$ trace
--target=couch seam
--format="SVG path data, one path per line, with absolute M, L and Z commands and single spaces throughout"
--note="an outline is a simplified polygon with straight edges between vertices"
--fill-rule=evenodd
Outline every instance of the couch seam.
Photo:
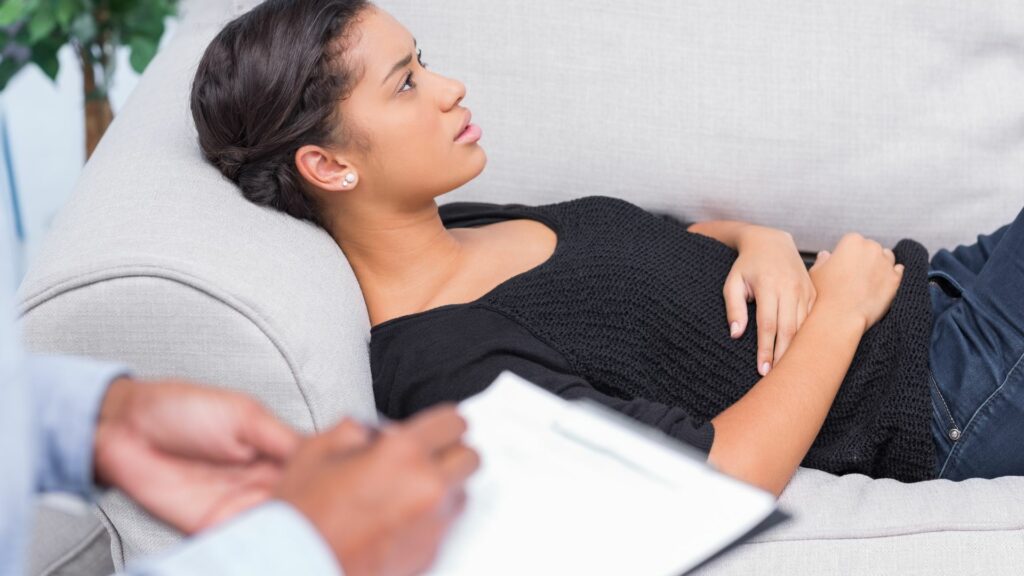
M 98 503 L 93 507 L 95 513 L 99 518 L 101 524 L 106 530 L 110 538 L 110 555 L 115 568 L 115 572 L 120 572 L 124 570 L 126 564 L 123 541 L 119 532 L 104 509 Z
M 315 431 L 320 429 L 307 392 L 301 381 L 293 359 L 279 338 L 274 334 L 269 322 L 251 307 L 241 301 L 206 284 L 199 278 L 190 274 L 153 265 L 125 265 L 110 267 L 61 281 L 25 297 L 19 308 L 19 317 L 23 318 L 42 305 L 62 295 L 91 286 L 128 278 L 152 278 L 170 281 L 205 295 L 227 306 L 251 322 L 274 346 L 285 361 L 307 409 Z
M 85 536 L 72 547 L 40 571 L 39 576 L 51 576 L 58 570 L 64 567 L 77 556 L 91 545 L 101 533 L 106 533 L 106 528 L 100 523 L 96 523 Z

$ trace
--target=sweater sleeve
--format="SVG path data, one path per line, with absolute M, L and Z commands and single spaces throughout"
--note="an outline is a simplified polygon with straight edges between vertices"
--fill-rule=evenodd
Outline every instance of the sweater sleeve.
M 443 309 L 375 331 L 371 343 L 371 364 L 377 408 L 390 418 L 405 418 L 420 410 L 441 402 L 457 402 L 483 391 L 503 370 L 508 370 L 561 397 L 572 400 L 582 398 L 590 399 L 655 428 L 706 453 L 710 450 L 714 437 L 712 422 L 698 422 L 680 408 L 640 398 L 623 399 L 602 392 L 574 371 L 562 355 L 517 323 L 501 314 L 481 306 Z
M 641 398 L 627 400 L 605 394 L 597 390 L 580 377 L 565 378 L 557 383 L 537 384 L 562 397 L 571 400 L 583 398 L 589 399 L 604 405 L 647 425 L 654 427 L 675 438 L 700 450 L 705 454 L 709 453 L 714 439 L 714 429 L 711 421 L 697 422 L 680 408 Z M 512 372 L 518 372 L 513 367 Z

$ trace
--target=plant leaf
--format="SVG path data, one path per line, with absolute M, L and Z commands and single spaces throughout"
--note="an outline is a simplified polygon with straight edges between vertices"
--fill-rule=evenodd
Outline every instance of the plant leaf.
M 62 28 L 68 28 L 77 12 L 83 8 L 80 4 L 79 0 L 57 0 L 55 11 L 55 19 Z
M 27 4 L 26 0 L 5 0 L 0 7 L 0 26 L 7 26 L 25 18 L 27 14 L 29 6 Z
M 97 33 L 97 29 L 95 21 L 90 12 L 83 12 L 73 19 L 69 28 L 69 35 L 83 45 L 89 45 L 95 38 Z
M 28 22 L 29 32 L 29 43 L 34 44 L 51 33 L 56 28 L 57 22 L 53 12 L 47 9 L 38 9 Z
M 31 59 L 51 80 L 55 81 L 59 72 L 59 61 L 57 55 L 62 43 L 59 39 L 55 41 L 41 42 L 33 46 Z
M 20 71 L 24 64 L 24 62 L 18 62 L 12 59 L 7 58 L 0 60 L 0 91 L 3 91 L 6 87 L 9 81 Z
M 163 35 L 164 23 L 164 15 L 163 11 L 157 10 L 150 6 L 139 6 L 125 13 L 122 20 L 124 29 L 130 36 L 146 36 L 158 38 Z
M 149 38 L 137 36 L 131 39 L 130 48 L 130 63 L 133 69 L 140 74 L 144 71 L 155 55 L 157 50 L 157 43 Z
M 13 30 L 13 43 L 23 46 L 27 46 L 29 33 L 24 21 L 21 21 L 8 28 L 9 31 Z

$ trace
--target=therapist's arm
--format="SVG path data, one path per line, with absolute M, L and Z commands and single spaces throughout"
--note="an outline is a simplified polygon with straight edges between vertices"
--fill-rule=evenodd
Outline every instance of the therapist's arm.
M 247 395 L 171 380 L 149 382 L 130 379 L 127 367 L 77 357 L 29 355 L 25 360 L 27 381 L 32 399 L 37 453 L 35 475 L 37 492 L 68 492 L 91 500 L 98 486 L 116 486 L 160 519 L 189 534 L 266 501 L 280 476 L 286 459 L 298 448 L 300 437 Z
M 26 376 L 33 401 L 37 441 L 36 476 L 38 492 L 62 491 L 89 499 L 95 495 L 97 477 L 106 485 L 124 488 L 149 502 L 154 511 L 177 520 L 178 528 L 194 531 L 233 512 L 216 493 L 248 489 L 226 477 L 219 480 L 207 457 L 223 464 L 226 454 L 242 461 L 259 452 L 245 436 L 264 438 L 255 442 L 287 455 L 298 447 L 298 437 L 275 421 L 266 428 L 269 417 L 243 395 L 172 382 L 146 383 L 129 380 L 126 366 L 76 357 L 31 355 L 25 358 Z M 130 568 L 128 574 L 210 574 L 235 575 L 284 574 L 336 575 L 341 573 L 333 553 L 308 520 L 289 504 L 274 502 L 263 505 L 193 539 L 163 557 Z M 272 484 L 266 482 L 262 489 L 244 498 L 242 503 L 268 501 Z M 205 445 L 203 458 L 189 458 L 192 440 Z M 160 453 L 165 448 L 178 450 L 182 454 Z M 225 476 L 241 473 L 224 468 Z M 197 492 L 207 494 L 196 501 Z
M 98 414 L 93 452 L 95 456 L 95 478 L 103 485 L 116 486 L 152 514 L 187 534 L 198 532 L 268 500 L 283 471 L 285 463 L 300 445 L 300 436 L 277 419 L 251 397 L 235 392 L 172 380 L 147 382 L 119 379 L 110 385 Z
M 343 573 L 331 548 L 308 519 L 290 505 L 278 500 L 255 508 L 217 527 L 195 536 L 164 555 L 145 560 L 127 567 L 125 574 L 132 576 L 173 576 L 190 575 L 249 576 L 298 574 L 312 576 L 339 575 Z
M 452 521 L 460 514 L 465 502 L 464 482 L 478 467 L 477 455 L 462 443 L 465 423 L 452 407 L 441 407 L 424 412 L 407 423 L 389 426 L 375 440 L 369 431 L 349 419 L 323 434 L 307 439 L 291 459 L 275 492 L 275 500 L 199 535 L 163 557 L 131 567 L 129 574 L 146 575 L 208 574 L 241 575 L 280 574 L 335 574 L 342 569 L 346 575 L 410 576 L 429 568 Z
M 160 491 L 167 503 L 178 506 L 183 498 L 195 497 L 197 487 L 185 478 L 190 472 L 203 473 L 199 465 L 175 468 L 171 455 L 156 459 L 150 443 L 159 440 L 135 429 L 145 421 L 147 427 L 162 428 L 179 446 L 195 435 L 224 452 L 241 451 L 245 457 L 249 450 L 235 443 L 243 428 L 227 429 L 229 437 L 218 439 L 203 422 L 203 415 L 232 419 L 228 412 L 254 410 L 248 398 L 178 383 L 144 384 L 127 379 L 128 369 L 121 365 L 74 357 L 27 356 L 26 371 L 32 393 L 39 450 L 36 474 L 38 492 L 61 491 L 89 498 L 95 495 L 95 479 L 98 474 L 108 486 L 124 482 L 147 501 L 160 500 Z M 188 574 L 250 575 L 289 574 L 332 575 L 341 573 L 332 551 L 305 517 L 283 502 L 267 503 L 191 540 L 165 556 L 129 568 L 129 574 L 177 575 Z M 291 436 L 272 424 L 271 441 L 292 451 Z M 102 455 L 103 471 L 93 469 L 95 453 Z M 182 425 L 168 426 L 163 417 L 175 417 Z M 208 506 L 190 515 L 196 518 L 207 515 Z M 198 529 L 203 520 L 182 519 Z M 259 495 L 264 501 L 270 497 L 269 485 Z M 150 393 L 141 398 L 137 394 L 140 386 L 150 386 L 144 390 Z M 159 509 L 169 507 L 162 502 L 150 503 Z M 146 494 L 145 485 L 150 484 L 156 493 Z M 184 426 L 194 430 L 186 435 L 179 433 Z M 156 464 L 156 469 L 147 469 L 146 460 Z M 210 487 L 198 489 L 210 493 Z
M 65 492 L 89 498 L 93 495 L 95 487 L 93 475 L 93 451 L 95 431 L 101 405 L 111 383 L 129 372 L 123 365 L 95 361 L 76 357 L 29 355 L 24 360 L 26 379 L 33 405 L 34 425 L 38 453 L 35 459 L 36 492 Z
M 478 467 L 477 455 L 462 442 L 466 424 L 452 406 L 429 410 L 406 423 L 390 425 L 376 439 L 362 426 L 346 420 L 328 432 L 303 440 L 271 416 L 257 402 L 241 394 L 174 381 L 140 382 L 118 377 L 124 369 L 73 359 L 36 357 L 29 364 L 46 444 L 45 487 L 90 495 L 90 478 L 124 491 L 154 515 L 187 533 L 203 532 L 165 556 L 129 569 L 136 574 L 337 574 L 342 567 L 347 575 L 376 574 L 403 576 L 418 573 L 430 565 L 447 530 L 464 505 L 464 482 Z M 60 393 L 61 389 L 77 396 L 74 403 Z

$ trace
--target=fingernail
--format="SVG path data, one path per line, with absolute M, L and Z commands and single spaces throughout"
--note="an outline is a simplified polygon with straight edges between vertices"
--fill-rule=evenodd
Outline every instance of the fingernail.
M 737 337 L 740 333 L 740 326 L 739 322 L 735 321 L 731 323 L 731 325 L 730 332 L 732 337 Z
M 761 366 L 761 376 L 765 376 L 769 373 L 770 369 L 770 363 L 768 362 L 764 362 Z

